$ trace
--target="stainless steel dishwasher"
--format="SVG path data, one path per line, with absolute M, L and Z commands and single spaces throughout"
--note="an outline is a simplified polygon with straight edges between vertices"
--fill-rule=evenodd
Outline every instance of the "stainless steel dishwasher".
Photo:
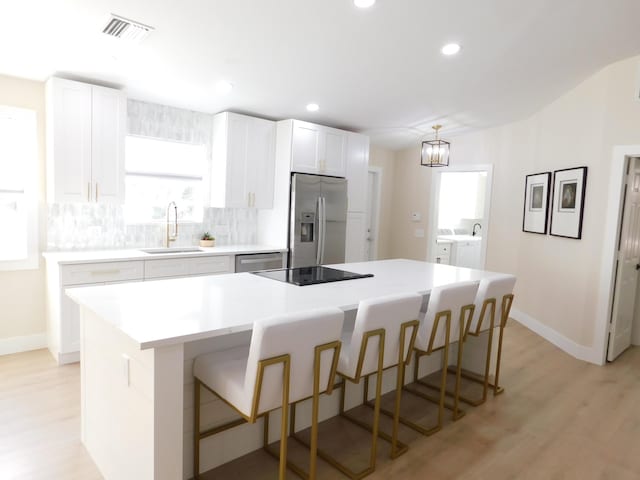
M 270 253 L 248 254 L 236 255 L 235 260 L 235 273 L 244 272 L 250 272 L 264 270 L 278 269 L 283 268 L 283 254 L 280 252 L 268 252 Z

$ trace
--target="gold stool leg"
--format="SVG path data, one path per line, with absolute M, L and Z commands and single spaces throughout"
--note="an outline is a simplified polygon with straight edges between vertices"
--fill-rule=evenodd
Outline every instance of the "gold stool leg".
M 199 465 L 200 443 L 200 381 L 194 377 L 194 443 L 193 462 L 194 480 L 199 480 Z

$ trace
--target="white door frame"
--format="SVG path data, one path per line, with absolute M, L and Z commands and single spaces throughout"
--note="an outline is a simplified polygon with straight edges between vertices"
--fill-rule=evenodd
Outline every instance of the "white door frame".
M 370 235 L 372 238 L 369 248 L 369 250 L 373 260 L 377 260 L 379 255 L 378 249 L 379 245 L 380 213 L 382 191 L 382 182 L 383 170 L 381 167 L 373 166 L 369 166 L 367 173 L 367 187 L 368 185 L 368 176 L 369 172 L 374 173 L 376 181 L 375 180 L 376 196 L 375 201 L 372 205 L 368 203 L 367 208 L 374 208 L 372 213 L 374 220 L 374 228 Z M 368 217 L 365 222 L 366 223 L 368 221 Z M 370 211 L 366 213 L 369 215 Z
M 607 209 L 605 215 L 602 251 L 599 296 L 597 306 L 593 348 L 594 352 L 593 361 L 603 366 L 606 362 L 607 349 L 615 280 L 615 265 L 617 254 L 617 242 L 621 220 L 620 218 L 624 188 L 626 158 L 640 156 L 640 145 L 614 146 L 613 151 L 609 183 Z
M 489 229 L 489 225 L 492 191 L 492 184 L 493 164 L 468 164 L 466 165 L 457 165 L 446 167 L 431 167 L 434 169 L 431 179 L 431 194 L 429 210 L 429 220 L 428 227 L 426 261 L 430 262 L 434 255 L 437 237 L 437 227 L 438 209 L 441 179 L 441 173 L 450 172 L 487 172 L 487 181 L 485 195 L 485 201 L 483 217 L 484 221 L 482 228 L 481 254 L 480 261 L 481 268 L 485 267 Z

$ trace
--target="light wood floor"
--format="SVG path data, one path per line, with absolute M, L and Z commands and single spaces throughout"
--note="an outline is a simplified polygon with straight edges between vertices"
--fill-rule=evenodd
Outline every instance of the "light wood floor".
M 505 339 L 503 373 L 504 394 L 475 409 L 467 408 L 467 416 L 454 424 L 448 419 L 444 430 L 431 437 L 420 437 L 403 428 L 401 438 L 410 444 L 410 451 L 394 461 L 387 459 L 388 445 L 381 441 L 377 471 L 368 478 L 372 480 L 405 479 L 640 479 L 640 348 L 631 348 L 610 366 L 599 367 L 575 360 L 515 322 L 508 327 Z M 79 441 L 79 365 L 57 367 L 46 350 L 0 357 L 0 479 L 97 479 L 102 478 Z M 261 450 L 205 474 L 206 479 L 274 479 L 277 463 Z M 361 455 L 351 447 L 367 437 L 342 420 L 333 419 L 321 427 L 321 445 L 335 451 L 351 461 L 362 461 Z M 320 461 L 320 479 L 344 478 Z M 291 457 L 303 459 L 307 454 L 290 440 Z M 403 401 L 410 411 L 414 400 L 405 394 Z

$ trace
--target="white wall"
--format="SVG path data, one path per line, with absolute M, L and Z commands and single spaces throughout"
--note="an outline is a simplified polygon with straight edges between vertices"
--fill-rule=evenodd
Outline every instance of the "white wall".
M 40 347 L 44 346 L 45 317 L 44 270 L 42 259 L 40 259 L 40 268 L 36 270 L 10 271 L 0 271 L 0 354 L 9 353 L 17 349 Z M 0 104 L 34 110 L 37 114 L 40 206 L 41 216 L 39 226 L 41 249 L 45 242 L 46 219 L 43 206 L 44 192 L 44 160 L 45 156 L 44 113 L 44 83 L 8 77 L 0 75 Z
M 596 317 L 603 235 L 602 227 L 605 215 L 612 148 L 616 144 L 640 144 L 640 101 L 636 100 L 639 56 L 609 66 L 527 119 L 500 127 L 452 138 L 451 162 L 457 164 L 494 164 L 491 219 L 488 240 L 487 269 L 517 274 L 515 308 L 570 350 L 583 351 L 593 348 L 596 323 L 604 320 Z M 575 240 L 521 232 L 525 175 L 585 165 L 589 168 L 586 193 L 583 239 Z M 394 225 L 396 238 L 392 242 L 392 256 L 425 259 L 426 238 L 417 238 L 412 234 L 416 226 L 427 228 L 428 198 L 432 172 L 419 165 L 419 145 L 397 153 L 394 189 Z M 424 220 L 420 224 L 409 222 L 409 211 L 422 210 Z

